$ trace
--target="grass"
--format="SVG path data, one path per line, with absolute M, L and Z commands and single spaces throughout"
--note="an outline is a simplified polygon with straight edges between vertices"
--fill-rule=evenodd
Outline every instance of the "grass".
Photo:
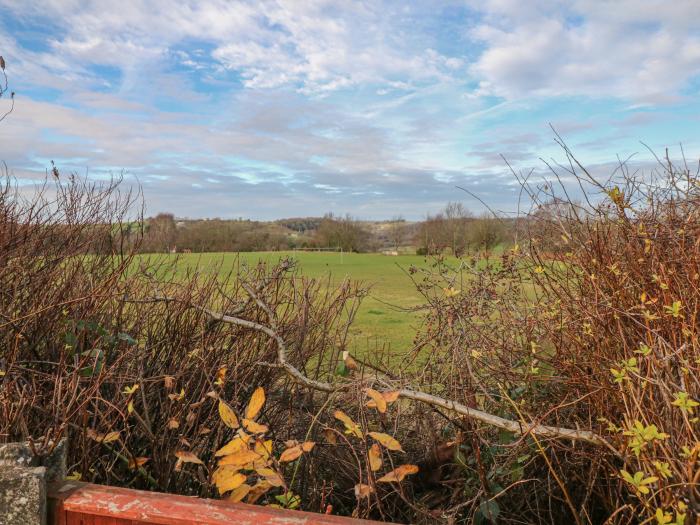
M 208 267 L 214 269 L 219 262 L 223 262 L 222 270 L 227 271 L 237 264 L 255 264 L 260 260 L 273 263 L 284 257 L 293 257 L 298 261 L 301 272 L 308 277 L 319 278 L 330 278 L 332 283 L 336 284 L 347 278 L 359 281 L 370 287 L 369 295 L 364 299 L 351 332 L 350 349 L 360 355 L 384 345 L 389 345 L 392 352 L 400 353 L 410 348 L 420 319 L 418 314 L 401 310 L 422 304 L 421 296 L 415 289 L 405 270 L 411 265 L 422 267 L 429 265 L 425 257 L 412 255 L 390 256 L 376 254 L 293 252 L 279 252 L 179 254 L 181 264 L 186 267 L 196 267 L 205 272 Z

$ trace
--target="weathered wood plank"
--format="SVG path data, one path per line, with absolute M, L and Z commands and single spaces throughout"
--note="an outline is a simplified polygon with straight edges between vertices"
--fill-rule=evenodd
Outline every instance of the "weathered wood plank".
M 238 503 L 142 491 L 76 482 L 70 481 L 51 488 L 50 497 L 58 501 L 56 506 L 66 512 L 67 520 L 64 525 L 115 525 L 114 521 L 71 521 L 74 516 L 84 520 L 88 516 L 103 518 L 118 518 L 117 525 L 133 524 L 188 525 L 228 525 L 232 524 L 247 525 L 370 525 L 376 522 L 296 511 L 290 511 Z

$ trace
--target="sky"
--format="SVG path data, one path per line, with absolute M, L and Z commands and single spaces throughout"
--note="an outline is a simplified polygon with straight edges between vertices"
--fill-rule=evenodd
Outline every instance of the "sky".
M 521 190 L 503 158 L 517 170 L 535 169 L 533 181 L 547 176 L 543 159 L 564 160 L 551 125 L 595 176 L 606 176 L 621 157 L 646 168 L 654 158 L 643 143 L 661 155 L 666 147 L 697 162 L 700 151 L 700 2 L 696 0 L 543 0 L 407 1 L 286 0 L 249 2 L 228 0 L 175 1 L 0 0 L 0 54 L 6 59 L 10 88 L 16 92 L 14 112 L 0 124 L 0 156 L 20 185 L 29 186 L 44 177 L 52 159 L 63 173 L 73 172 L 97 179 L 123 174 L 125 183 L 142 187 L 148 213 L 173 212 L 176 216 L 269 219 L 337 213 L 378 220 L 400 215 L 414 221 L 454 200 L 479 213 L 483 204 L 457 187 L 464 187 L 495 210 L 515 212 Z M 2 99 L 0 111 L 8 109 L 9 100 Z

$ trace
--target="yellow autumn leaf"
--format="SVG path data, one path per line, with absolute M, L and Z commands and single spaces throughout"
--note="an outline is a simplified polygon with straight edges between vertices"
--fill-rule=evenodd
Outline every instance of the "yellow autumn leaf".
M 368 453 L 371 471 L 377 471 L 381 468 L 382 464 L 382 458 L 380 446 L 375 443 L 370 448 Z
M 265 402 L 265 393 L 263 387 L 258 387 L 253 393 L 246 409 L 245 414 L 245 418 L 251 420 L 255 418 L 259 413 L 263 406 Z
M 375 408 L 381 413 L 385 413 L 387 408 L 387 404 L 385 399 L 379 392 L 375 390 L 370 388 L 366 388 L 365 392 L 371 399 L 375 405 L 369 408 Z M 370 403 L 367 404 L 369 407 Z
M 233 502 L 240 502 L 244 498 L 250 493 L 252 487 L 249 485 L 244 483 L 232 491 L 227 500 Z
M 406 476 L 417 473 L 419 469 L 416 465 L 406 464 L 407 465 L 402 465 L 387 473 L 376 481 L 380 482 L 399 482 L 403 480 Z
M 102 441 L 104 443 L 108 443 L 116 441 L 120 438 L 120 432 L 118 431 L 114 431 L 107 433 L 104 437 Z
M 403 452 L 400 443 L 396 439 L 389 435 L 384 433 L 374 432 L 369 432 L 370 436 L 381 444 L 381 445 L 390 450 Z
M 215 482 L 217 488 L 220 494 L 236 489 L 246 481 L 247 475 L 227 469 L 218 476 Z
M 224 457 L 219 462 L 220 466 L 230 465 L 237 466 L 241 466 L 257 460 L 260 458 L 259 454 L 253 451 L 245 449 L 232 454 L 228 455 Z
M 131 386 L 126 386 L 122 392 L 126 395 L 131 395 L 135 393 L 139 388 L 139 384 L 135 384 Z
M 268 426 L 260 424 L 250 419 L 243 419 L 243 426 L 250 432 L 254 434 L 259 434 L 264 433 L 268 431 Z
M 280 455 L 279 460 L 281 463 L 294 461 L 302 455 L 303 451 L 300 445 L 297 445 L 292 447 L 288 448 Z
M 185 395 L 185 393 L 184 388 L 177 394 L 169 394 L 168 396 L 170 400 L 175 401 L 179 401 L 183 399 Z
M 134 409 L 133 401 L 131 400 L 130 400 L 127 405 L 127 413 L 129 414 L 133 413 Z
M 260 455 L 262 459 L 267 460 L 270 456 L 272 452 L 272 440 L 260 441 L 262 440 L 256 440 L 254 447 L 254 451 Z
M 366 484 L 357 483 L 354 488 L 356 498 L 359 499 L 369 497 L 374 490 L 371 486 Z
M 176 451 L 174 455 L 178 458 L 179 462 L 186 463 L 191 463 L 203 465 L 205 464 L 193 453 L 188 451 Z
M 215 453 L 215 457 L 219 457 L 228 455 L 236 453 L 244 449 L 247 449 L 247 443 L 244 439 L 240 437 L 236 437 L 230 441 Z
M 265 480 L 260 480 L 252 487 L 247 496 L 246 502 L 250 504 L 254 504 L 259 498 L 272 488 L 271 484 Z
M 222 400 L 219 400 L 218 408 L 219 414 L 221 418 L 225 425 L 229 427 L 235 429 L 239 427 L 238 419 L 232 408 L 228 404 Z
M 334 413 L 334 417 L 342 422 L 346 428 L 346 433 L 352 434 L 361 439 L 365 436 L 362 433 L 359 426 L 348 416 L 342 411 L 336 410 Z

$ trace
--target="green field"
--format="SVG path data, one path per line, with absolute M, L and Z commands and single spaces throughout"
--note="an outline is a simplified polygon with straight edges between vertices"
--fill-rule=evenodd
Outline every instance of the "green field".
M 273 263 L 282 258 L 291 257 L 297 260 L 302 273 L 308 277 L 329 278 L 335 284 L 347 278 L 360 281 L 370 289 L 369 294 L 363 301 L 351 332 L 351 349 L 361 354 L 380 345 L 388 344 L 393 352 L 401 352 L 410 348 L 420 319 L 418 314 L 400 310 L 422 304 L 421 296 L 415 289 L 405 270 L 411 265 L 423 267 L 428 264 L 425 257 L 412 255 L 388 256 L 377 254 L 298 252 L 284 252 L 220 253 L 190 254 L 178 255 L 183 266 L 196 267 L 205 272 L 209 268 L 216 269 L 221 262 L 222 271 L 229 271 L 234 265 L 243 263 L 254 264 L 260 260 Z

